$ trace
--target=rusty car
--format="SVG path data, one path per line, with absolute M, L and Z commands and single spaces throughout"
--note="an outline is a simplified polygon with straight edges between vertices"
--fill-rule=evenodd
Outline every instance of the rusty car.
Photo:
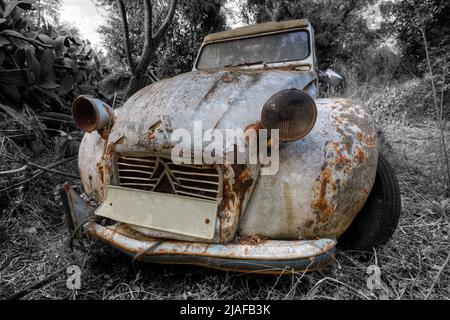
M 361 103 L 341 98 L 319 98 L 319 81 L 334 87 L 344 79 L 332 70 L 319 71 L 315 48 L 314 29 L 307 18 L 246 26 L 205 36 L 192 71 L 153 83 L 132 96 L 120 107 L 114 108 L 94 97 L 82 96 L 75 100 L 71 109 L 75 122 L 85 133 L 79 149 L 79 170 L 83 191 L 71 184 L 64 185 L 67 216 L 75 236 L 87 235 L 122 251 L 140 261 L 171 264 L 191 264 L 225 270 L 271 274 L 318 270 L 334 262 L 337 249 L 367 251 L 387 243 L 396 229 L 401 211 L 399 187 L 393 170 L 381 152 L 379 133 L 369 110 Z M 260 174 L 265 164 L 206 163 L 196 164 L 180 164 L 171 157 L 174 145 L 170 134 L 180 127 L 190 132 L 195 122 L 201 122 L 203 129 L 242 129 L 244 134 L 249 130 L 278 129 L 279 166 L 276 173 L 271 175 Z

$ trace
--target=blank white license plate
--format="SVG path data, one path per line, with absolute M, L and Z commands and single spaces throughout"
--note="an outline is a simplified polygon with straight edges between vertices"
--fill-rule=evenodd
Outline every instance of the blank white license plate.
M 160 231 L 170 232 L 176 234 L 211 240 L 214 236 L 217 216 L 217 202 L 169 194 L 159 193 L 132 189 L 114 186 L 106 186 L 106 199 L 96 211 L 97 215 L 125 223 L 148 228 Z

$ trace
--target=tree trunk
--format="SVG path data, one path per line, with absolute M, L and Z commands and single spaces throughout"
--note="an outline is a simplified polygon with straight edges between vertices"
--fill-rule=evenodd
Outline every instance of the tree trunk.
M 137 92 L 146 86 L 147 82 L 147 79 L 145 75 L 133 75 L 130 81 L 130 82 L 127 94 L 127 98 L 129 98 Z

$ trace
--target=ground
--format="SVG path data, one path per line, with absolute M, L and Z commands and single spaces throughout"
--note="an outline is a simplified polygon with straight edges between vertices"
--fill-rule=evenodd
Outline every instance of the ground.
M 423 117 L 418 122 L 408 119 L 408 110 L 388 110 L 380 105 L 384 92 L 368 101 L 383 135 L 383 151 L 395 169 L 399 182 L 402 195 L 402 214 L 398 228 L 389 244 L 369 254 L 338 251 L 335 264 L 319 272 L 286 275 L 277 277 L 216 271 L 195 267 L 141 264 L 115 250 L 94 242 L 75 243 L 73 252 L 69 249 L 68 242 L 70 235 L 65 226 L 61 201 L 59 194 L 60 185 L 69 178 L 46 173 L 26 185 L 21 189 L 0 193 L 0 298 L 5 298 L 54 274 L 47 285 L 33 290 L 27 295 L 27 299 L 277 299 L 450 299 L 450 264 L 446 264 L 450 250 L 449 239 L 450 199 L 443 196 L 442 178 L 438 173 L 439 163 L 438 132 L 434 122 Z M 82 271 L 80 290 L 69 290 L 66 286 L 67 275 L 66 267 L 73 264 L 80 266 Z M 0 138 L 1 172 L 15 157 L 15 149 Z M 30 159 L 44 165 L 55 162 L 59 148 Z M 77 174 L 77 165 L 75 161 L 64 165 L 59 170 Z M 396 96 L 395 90 L 390 90 L 391 95 Z M 450 129 L 445 132 L 450 139 Z M 6 178 L 0 175 L 0 182 Z

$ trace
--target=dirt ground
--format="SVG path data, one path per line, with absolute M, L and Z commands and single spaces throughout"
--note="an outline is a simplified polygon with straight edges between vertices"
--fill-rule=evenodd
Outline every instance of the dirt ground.
M 393 117 L 380 124 L 383 134 L 383 151 L 395 168 L 401 188 L 403 213 L 397 231 L 388 245 L 370 254 L 362 254 L 354 252 L 337 252 L 336 263 L 319 272 L 278 276 L 265 276 L 209 270 L 200 267 L 157 265 L 136 263 L 121 253 L 98 243 L 87 241 L 76 243 L 73 253 L 68 246 L 69 234 L 65 226 L 60 195 L 60 186 L 69 178 L 49 173 L 45 174 L 31 181 L 18 190 L 1 191 L 0 196 L 0 298 L 5 298 L 53 275 L 46 285 L 32 291 L 24 297 L 30 299 L 450 299 L 450 264 L 446 264 L 450 252 L 449 231 L 450 199 L 442 197 L 442 186 L 437 171 L 437 133 L 432 122 L 412 123 Z M 74 264 L 80 266 L 82 271 L 80 290 L 69 290 L 66 286 L 67 275 L 64 268 Z M 18 151 L 4 139 L 0 138 L 2 167 L 13 163 Z M 50 152 L 41 153 L 38 157 L 29 156 L 30 161 L 44 165 L 55 162 L 60 149 L 56 148 Z M 72 161 L 57 169 L 76 175 L 78 171 L 76 161 Z M 375 279 L 379 274 L 381 281 L 377 287 Z

